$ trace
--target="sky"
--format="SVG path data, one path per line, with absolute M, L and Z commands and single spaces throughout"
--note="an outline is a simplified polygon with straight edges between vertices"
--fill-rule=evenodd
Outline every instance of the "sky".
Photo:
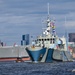
M 47 9 L 48 11 L 47 6 L 48 2 L 49 3 L 50 15 L 50 19 L 55 19 L 56 33 L 59 35 L 57 36 L 61 36 L 65 35 L 65 31 L 67 31 L 67 33 L 71 33 L 73 32 L 74 34 L 75 30 L 75 0 L 0 0 L 0 40 L 7 44 L 8 45 L 13 45 L 15 43 L 20 45 L 20 41 L 22 40 L 22 35 L 25 34 L 30 34 L 30 36 L 34 36 L 32 37 L 36 38 L 36 36 L 41 34 L 42 33 L 42 29 L 46 24 L 42 22 L 45 21 L 47 18 L 48 14 Z M 66 24 L 65 21 L 65 16 L 66 18 Z

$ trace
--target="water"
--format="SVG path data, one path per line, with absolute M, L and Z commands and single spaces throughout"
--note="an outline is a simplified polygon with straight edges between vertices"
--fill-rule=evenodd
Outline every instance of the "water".
M 12 62 L 0 62 L 0 75 L 75 75 L 75 72 L 72 72 L 73 69 L 75 69 L 75 62 L 62 62 L 48 63 L 34 63 L 28 62 L 30 63 L 24 62 L 18 62 L 20 63 Z

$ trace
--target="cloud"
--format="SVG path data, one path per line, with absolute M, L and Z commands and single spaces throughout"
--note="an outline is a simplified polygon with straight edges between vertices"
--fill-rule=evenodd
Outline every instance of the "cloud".
M 35 35 L 35 36 L 40 33 L 41 33 L 42 29 L 42 25 L 46 25 L 41 23 L 43 22 L 40 20 L 44 20 L 44 18 L 47 19 L 46 16 L 47 18 L 47 4 L 49 1 L 50 5 L 50 17 L 51 19 L 55 18 L 56 21 L 55 21 L 57 33 L 61 32 L 60 33 L 61 35 L 64 34 L 65 19 L 65 15 L 67 18 L 66 25 L 68 29 L 68 31 L 74 31 L 75 25 L 74 26 L 75 22 L 74 23 L 75 19 L 75 1 L 73 0 L 0 0 L 0 36 L 1 34 L 0 39 L 8 43 L 10 41 L 12 44 L 14 40 L 15 41 L 20 42 L 19 40 L 21 40 L 21 35 L 26 33 L 30 33 L 31 35 Z
M 68 27 L 68 29 L 71 28 L 75 28 L 75 21 L 70 21 L 66 22 L 66 27 Z
M 75 12 L 71 12 L 65 16 L 66 18 L 66 26 L 69 28 L 75 27 Z

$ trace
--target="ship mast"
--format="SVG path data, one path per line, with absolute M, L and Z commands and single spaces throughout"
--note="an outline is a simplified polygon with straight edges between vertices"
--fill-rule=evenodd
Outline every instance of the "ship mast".
M 51 24 L 49 17 L 50 19 L 49 8 L 49 2 L 48 4 L 48 16 L 46 21 L 47 25 L 47 27 L 43 33 L 43 34 L 47 35 L 51 35 L 51 31 L 50 33 L 51 29 L 50 23 Z
M 48 4 L 48 17 L 49 15 L 49 2 Z

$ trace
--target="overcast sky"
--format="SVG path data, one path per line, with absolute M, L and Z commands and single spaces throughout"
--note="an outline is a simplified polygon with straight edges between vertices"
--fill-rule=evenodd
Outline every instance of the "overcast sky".
M 65 35 L 65 29 L 66 29 L 68 33 L 75 32 L 75 0 L 0 0 L 0 40 L 7 44 L 8 45 L 13 45 L 16 41 L 17 45 L 18 43 L 19 45 L 22 38 L 22 35 L 25 34 L 30 34 L 34 36 L 35 38 L 38 34 L 39 36 L 42 32 L 42 26 L 43 28 L 44 26 L 46 25 L 41 22 L 45 20 L 46 20 L 47 16 L 47 3 L 49 3 L 50 7 L 50 17 L 51 19 L 55 19 L 56 31 L 59 36 L 61 36 Z M 66 17 L 66 27 L 65 24 L 65 15 Z

